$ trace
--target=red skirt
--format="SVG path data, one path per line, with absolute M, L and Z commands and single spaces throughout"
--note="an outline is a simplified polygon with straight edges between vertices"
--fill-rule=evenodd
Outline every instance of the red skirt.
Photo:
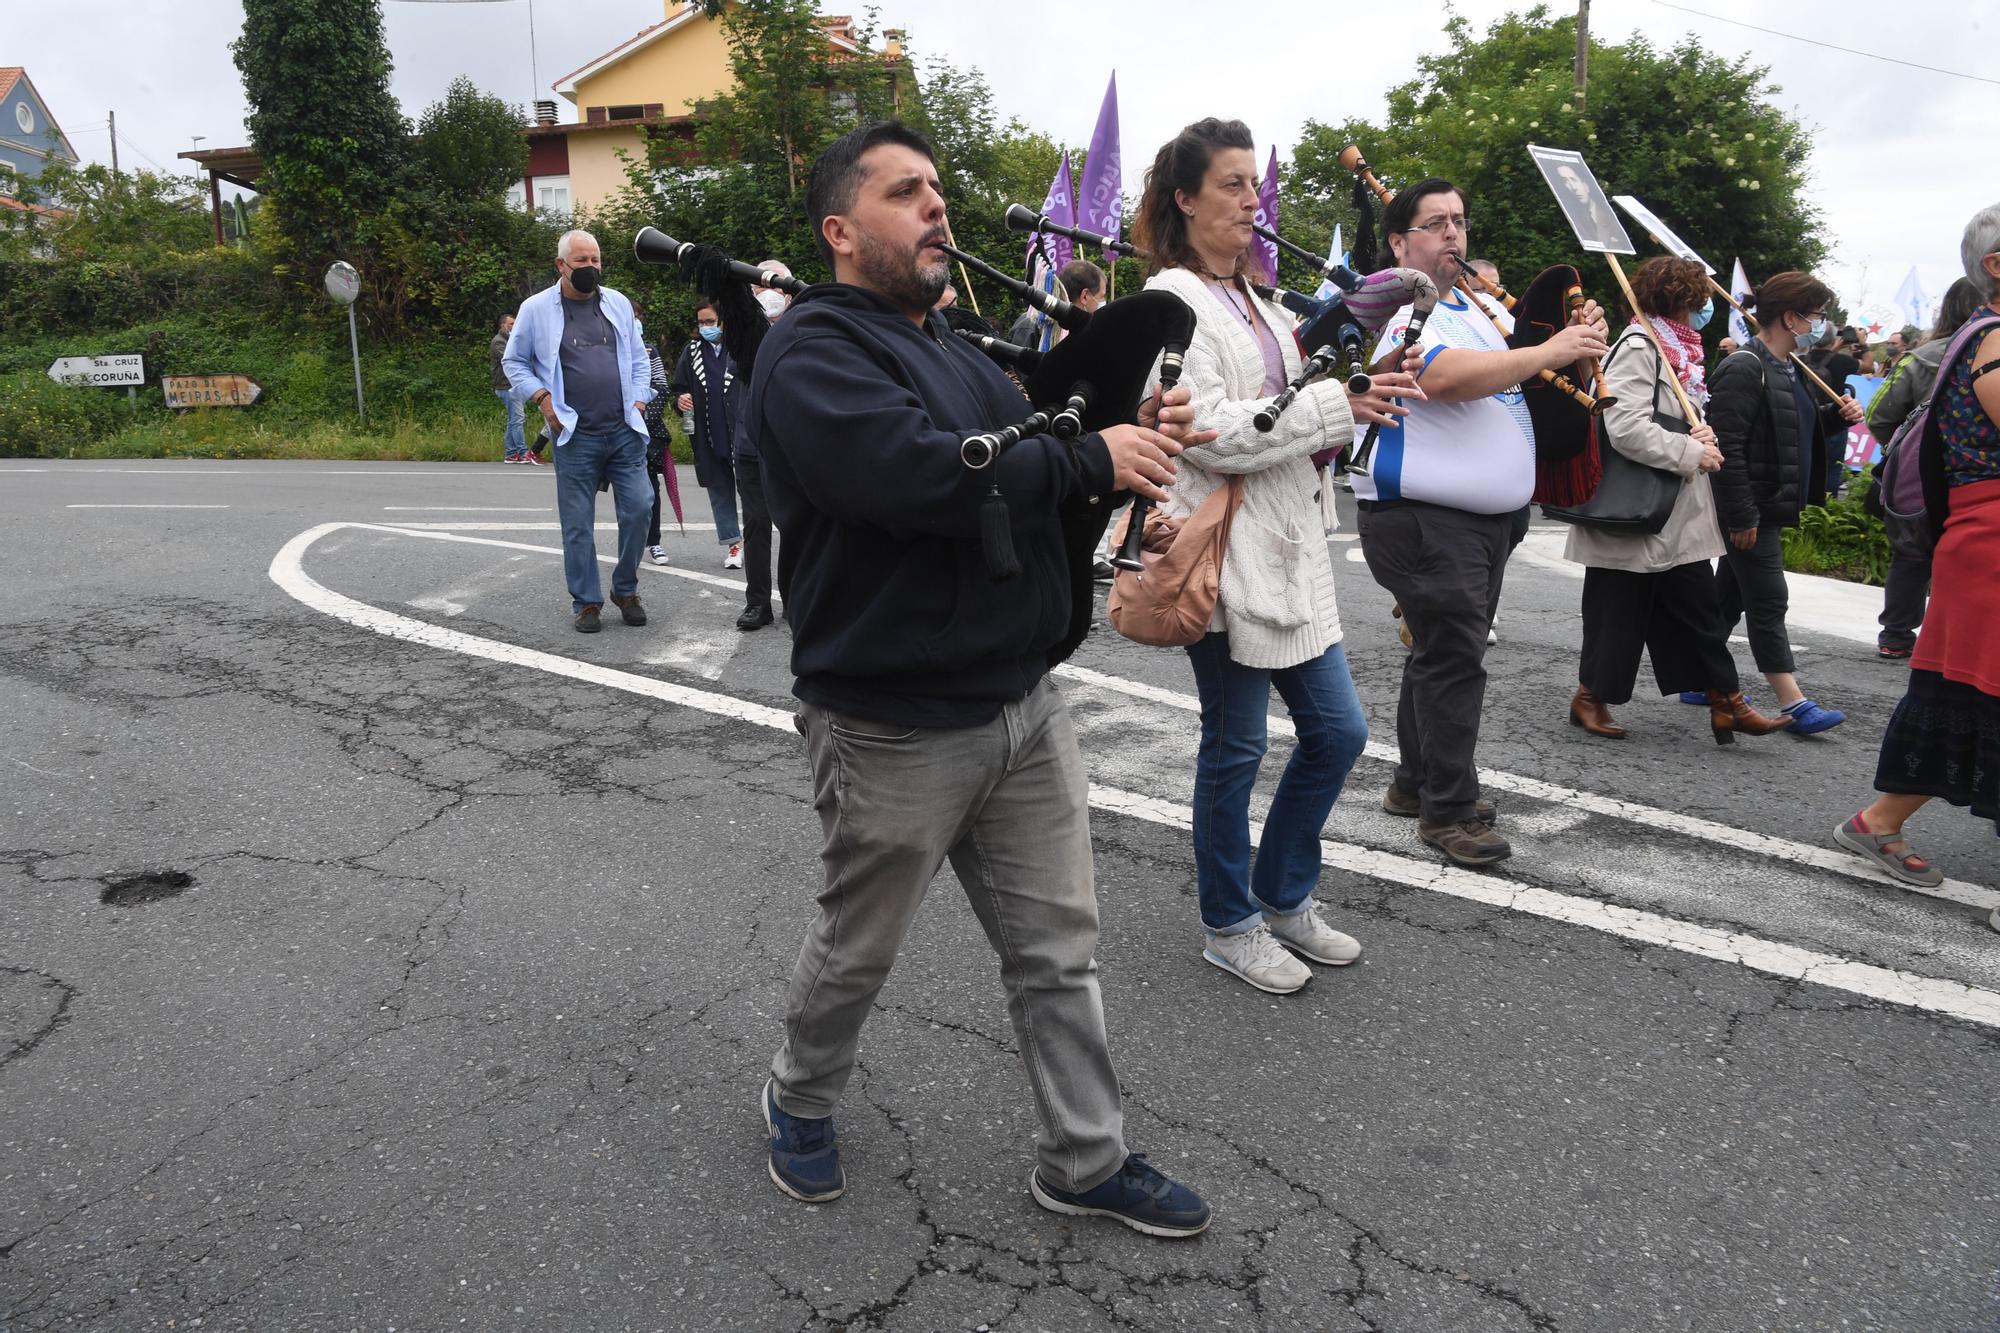
M 1935 672 L 1947 679 L 1969 685 L 1989 696 L 2000 697 L 2000 478 L 1952 488 L 1947 522 L 1932 559 L 1932 594 L 1911 662 L 1912 668 Z

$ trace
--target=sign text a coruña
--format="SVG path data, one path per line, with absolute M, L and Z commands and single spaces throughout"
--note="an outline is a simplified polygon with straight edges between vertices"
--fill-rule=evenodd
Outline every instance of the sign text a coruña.
M 171 375 L 161 377 L 166 405 L 171 408 L 189 408 L 252 405 L 261 394 L 261 386 L 247 376 L 239 374 L 217 375 Z

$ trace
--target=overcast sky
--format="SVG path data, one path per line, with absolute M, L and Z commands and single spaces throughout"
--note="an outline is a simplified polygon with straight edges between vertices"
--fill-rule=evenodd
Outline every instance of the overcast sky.
M 1241 117 L 1285 161 L 1305 120 L 1380 119 L 1386 89 L 1410 76 L 1417 54 L 1442 50 L 1446 0 L 1332 5 L 1323 0 L 1148 0 L 1114 5 L 1088 0 L 880 0 L 880 24 L 909 29 L 914 50 L 984 71 L 1002 111 L 1073 145 L 1087 143 L 1110 68 L 1117 63 L 1128 195 L 1153 150 L 1184 123 L 1206 113 Z M 1954 78 L 1802 43 L 1645 0 L 1594 0 L 1592 34 L 1615 43 L 1636 32 L 1662 48 L 1692 33 L 1710 50 L 1769 64 L 1777 102 L 1804 122 L 1814 139 L 1809 191 L 1825 212 L 1835 257 L 1822 271 L 1851 307 L 1887 302 L 1913 263 L 1933 301 L 1960 271 L 1955 246 L 1970 214 L 2000 198 L 1991 129 L 2000 115 L 2000 83 Z M 247 143 L 240 79 L 227 51 L 241 24 L 240 0 L 61 0 L 59 21 L 12 24 L 0 63 L 23 65 L 84 158 L 108 161 L 107 111 L 116 111 L 124 161 L 171 166 L 198 134 L 212 147 Z M 396 95 L 413 118 L 463 72 L 484 89 L 525 104 L 561 76 L 662 17 L 663 0 L 502 0 L 455 3 L 384 0 Z M 1687 8 L 1926 65 L 2000 79 L 1989 54 L 2000 31 L 2000 0 L 1817 0 L 1685 0 Z M 1511 7 L 1502 0 L 1455 0 L 1476 29 Z M 1352 16 L 1355 38 L 1344 43 L 1342 15 Z M 28 10 L 27 0 L 3 0 L 0 10 Z M 1095 49 L 1105 55 L 1077 63 L 1074 52 Z M 530 4 L 537 33 L 530 62 Z M 1725 271 L 1731 256 L 1705 256 Z

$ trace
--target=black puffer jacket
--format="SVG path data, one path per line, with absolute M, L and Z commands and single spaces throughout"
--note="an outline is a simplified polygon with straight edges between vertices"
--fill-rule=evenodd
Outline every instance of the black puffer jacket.
M 1725 460 L 1711 480 L 1720 524 L 1725 533 L 1757 528 L 1769 523 L 1784 527 L 1796 525 L 1805 506 L 1824 502 L 1828 452 L 1837 447 L 1845 429 L 1838 405 L 1817 401 L 1815 419 L 1802 423 L 1787 364 L 1774 357 L 1760 340 L 1752 340 L 1747 348 L 1726 358 L 1710 376 L 1710 397 L 1706 414 Z M 1808 384 L 1808 391 L 1816 401 L 1824 397 Z

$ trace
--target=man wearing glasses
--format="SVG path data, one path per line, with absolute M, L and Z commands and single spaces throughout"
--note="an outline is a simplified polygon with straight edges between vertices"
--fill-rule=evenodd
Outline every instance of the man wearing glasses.
M 1415 644 L 1405 662 L 1398 716 L 1400 762 L 1382 805 L 1389 813 L 1418 818 L 1418 835 L 1460 865 L 1487 865 L 1510 856 L 1510 844 L 1493 828 L 1494 807 L 1479 798 L 1475 753 L 1486 677 L 1483 658 L 1508 556 L 1524 534 L 1526 509 L 1535 484 L 1533 428 L 1519 387 L 1523 379 L 1607 352 L 1606 325 L 1595 302 L 1585 304 L 1583 317 L 1536 347 L 1512 349 L 1487 315 L 1452 289 L 1468 247 L 1467 197 L 1450 183 L 1432 177 L 1404 190 L 1388 205 L 1383 222 L 1387 247 L 1377 264 L 1414 268 L 1431 276 L 1445 294 L 1421 329 L 1423 401 L 1408 401 L 1409 415 L 1381 430 L 1370 473 L 1353 475 L 1363 553 L 1376 580 L 1396 597 Z M 1402 341 L 1413 311 L 1407 306 L 1386 325 L 1375 359 L 1383 362 Z

